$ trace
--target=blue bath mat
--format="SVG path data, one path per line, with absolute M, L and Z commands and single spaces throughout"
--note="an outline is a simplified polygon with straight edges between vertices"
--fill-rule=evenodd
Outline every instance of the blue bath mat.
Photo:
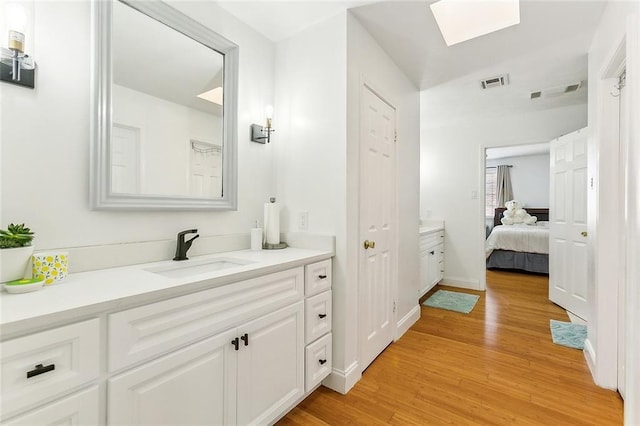
M 425 306 L 439 308 L 464 313 L 470 313 L 481 296 L 457 292 L 453 292 L 444 290 L 439 290 L 428 298 L 423 304 Z
M 554 320 L 550 320 L 550 326 L 553 343 L 577 349 L 584 349 L 584 342 L 587 336 L 587 327 L 584 325 L 558 321 Z

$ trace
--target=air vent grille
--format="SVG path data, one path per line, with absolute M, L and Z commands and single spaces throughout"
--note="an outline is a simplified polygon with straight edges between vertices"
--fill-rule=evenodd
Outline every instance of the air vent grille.
M 495 87 L 505 86 L 505 85 L 509 84 L 508 74 L 504 74 L 506 75 L 501 75 L 485 79 L 480 82 L 482 89 L 487 89 Z
M 581 82 L 579 82 L 577 83 L 566 86 L 566 87 L 564 92 L 567 93 L 574 92 L 578 90 L 581 86 Z
M 541 91 L 537 91 L 535 92 L 531 92 L 530 95 L 530 99 L 536 99 L 541 98 L 542 94 L 542 92 Z
M 558 86 L 544 89 L 536 91 L 530 92 L 530 100 L 542 98 L 549 99 L 559 97 L 568 94 L 576 92 L 582 87 L 583 81 L 578 82 L 574 83 L 563 86 Z

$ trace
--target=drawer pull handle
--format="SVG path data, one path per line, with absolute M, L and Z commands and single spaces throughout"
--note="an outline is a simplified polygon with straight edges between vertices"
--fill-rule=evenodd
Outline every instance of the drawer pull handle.
M 326 314 L 320 314 L 317 316 L 321 319 L 323 319 L 328 315 Z
M 326 279 L 327 277 L 327 275 L 319 275 L 318 278 L 322 280 Z
M 37 364 L 34 369 L 26 373 L 27 378 L 30 378 L 47 372 L 55 370 L 55 364 L 52 364 L 47 366 L 43 366 L 43 364 Z
M 320 359 L 319 361 L 320 365 L 324 365 L 327 361 L 326 359 Z
M 236 336 L 236 338 L 231 341 L 231 342 L 237 352 L 239 349 L 239 340 Z
M 244 345 L 247 346 L 248 346 L 249 342 L 248 334 L 246 332 L 244 335 L 239 338 L 243 341 L 244 341 Z

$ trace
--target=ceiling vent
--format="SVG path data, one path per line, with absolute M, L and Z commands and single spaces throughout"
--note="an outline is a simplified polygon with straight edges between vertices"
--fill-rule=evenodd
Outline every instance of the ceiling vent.
M 564 86 L 560 86 L 549 88 L 544 89 L 539 91 L 535 91 L 530 93 L 530 99 L 549 98 L 554 98 L 578 91 L 582 86 L 582 81 L 574 83 Z
M 508 74 L 503 74 L 505 75 L 500 75 L 498 76 L 485 79 L 480 82 L 481 84 L 482 89 L 487 89 L 495 87 L 504 86 L 509 84 Z

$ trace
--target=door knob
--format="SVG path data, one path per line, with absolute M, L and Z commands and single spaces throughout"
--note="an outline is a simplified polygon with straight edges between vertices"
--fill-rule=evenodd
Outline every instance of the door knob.
M 581 234 L 583 237 L 587 237 L 588 234 L 587 231 L 582 231 Z
M 365 249 L 374 248 L 375 248 L 375 242 L 373 241 L 365 240 L 363 245 Z

